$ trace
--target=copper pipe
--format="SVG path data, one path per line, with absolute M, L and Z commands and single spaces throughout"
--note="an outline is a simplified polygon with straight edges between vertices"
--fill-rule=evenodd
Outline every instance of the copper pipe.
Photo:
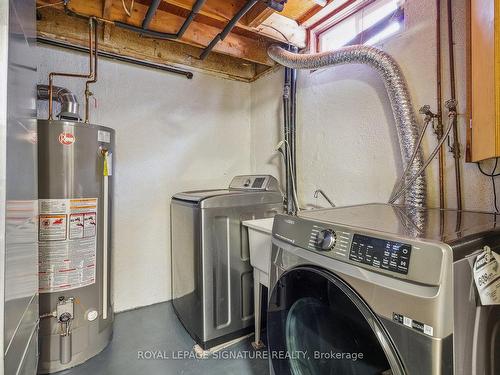
M 436 18 L 436 47 L 437 55 L 436 53 L 437 67 L 436 71 L 437 83 L 437 117 L 436 115 L 437 125 L 435 130 L 438 140 L 442 139 L 443 133 L 442 100 L 442 64 L 441 41 L 441 0 L 436 0 L 437 17 Z M 444 147 L 441 147 L 439 151 L 438 173 L 439 175 L 439 205 L 441 209 L 445 208 L 446 203 L 445 200 L 445 179 L 444 175 L 445 171 L 445 152 Z
M 85 96 L 85 123 L 89 123 L 89 98 L 94 94 L 89 90 L 90 84 L 97 82 L 98 74 L 98 26 L 97 21 L 94 26 L 94 44 L 93 76 L 91 79 L 86 81 Z M 92 50 L 90 50 L 90 58 L 92 62 Z M 91 23 L 96 21 L 92 17 L 90 20 Z
M 92 55 L 93 35 L 93 23 L 92 19 L 89 19 L 89 54 L 90 58 L 89 63 L 90 67 L 90 71 L 88 75 L 82 74 L 71 73 L 53 72 L 49 73 L 49 108 L 48 110 L 49 114 L 48 119 L 51 120 L 53 119 L 53 80 L 55 76 L 69 77 L 74 78 L 83 78 L 92 79 L 94 76 L 94 68 Z
M 453 27 L 452 0 L 447 0 L 448 36 L 449 53 L 450 75 L 450 87 L 451 99 L 456 101 L 455 63 L 454 50 Z M 455 170 L 456 196 L 458 210 L 462 210 L 462 189 L 461 182 L 460 159 L 460 145 L 458 135 L 458 125 L 457 116 L 455 116 L 453 126 L 453 141 L 452 150 L 454 158 Z

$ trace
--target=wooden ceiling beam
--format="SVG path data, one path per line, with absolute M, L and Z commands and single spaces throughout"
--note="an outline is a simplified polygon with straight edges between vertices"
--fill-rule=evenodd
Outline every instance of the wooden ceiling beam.
M 274 13 L 274 10 L 266 6 L 263 2 L 259 2 L 242 18 L 242 23 L 250 27 L 257 27 L 260 25 Z
M 295 20 L 298 22 L 299 26 L 314 16 L 321 11 L 327 6 L 331 4 L 334 0 L 327 0 L 325 7 L 322 7 L 318 5 L 316 5 L 311 8 Z
M 240 35 L 252 37 L 265 37 L 271 41 L 286 42 L 282 35 L 278 33 L 269 32 L 269 30 L 258 28 L 263 22 L 275 12 L 272 9 L 267 7 L 263 2 L 258 2 L 236 25 L 232 32 Z M 229 20 L 237 13 L 239 9 L 245 5 L 246 0 L 207 0 L 199 12 L 197 18 L 200 22 L 223 29 Z M 191 10 L 195 0 L 164 0 L 160 5 L 158 9 L 161 11 L 172 13 L 186 17 Z M 135 0 L 138 4 L 150 5 L 150 0 Z M 182 9 L 185 11 L 183 15 L 174 8 Z M 299 28 L 297 23 L 297 29 Z M 300 32 L 295 33 L 300 34 Z
M 102 14 L 103 18 L 107 18 L 110 16 L 113 0 L 104 0 L 103 7 L 103 9 Z
M 104 0 L 103 8 L 102 13 L 102 18 L 107 19 L 109 19 L 111 14 L 111 9 L 113 1 L 114 0 Z M 110 38 L 111 31 L 111 27 L 109 24 L 105 24 L 104 27 L 103 36 L 103 40 L 107 42 Z
M 287 0 L 286 5 L 285 3 L 284 10 L 280 13 L 285 16 L 292 19 L 297 20 L 306 13 L 312 8 L 318 5 L 312 0 Z
M 189 45 L 167 40 L 158 40 L 140 37 L 137 33 L 115 27 L 109 40 L 102 40 L 99 45 L 100 50 L 125 56 L 140 60 L 161 64 L 169 64 L 189 66 L 197 70 L 202 70 L 223 77 L 248 82 L 253 81 L 258 73 L 270 68 L 263 65 L 253 63 L 240 59 L 216 53 L 210 54 L 207 59 L 202 61 L 197 58 L 202 49 Z M 59 10 L 52 8 L 43 8 L 38 11 L 41 17 L 37 22 L 37 32 L 40 37 L 84 47 L 88 47 L 88 23 L 83 19 L 69 16 Z
M 216 52 L 260 64 L 269 66 L 273 66 L 274 62 L 267 56 L 267 46 L 272 42 L 231 33 L 213 49 Z M 219 28 L 204 24 L 195 20 L 191 24 L 181 39 L 175 41 L 197 47 L 206 47 L 214 37 L 220 32 Z M 136 26 L 140 27 L 146 13 L 148 6 L 136 3 L 129 18 L 123 11 L 121 1 L 112 1 L 109 10 L 109 20 L 114 21 L 119 21 Z M 176 33 L 184 21 L 184 17 L 160 11 L 156 13 L 151 23 L 150 29 L 167 33 Z M 72 0 L 68 8 L 75 13 L 87 16 L 101 16 L 103 13 L 104 0 L 89 1 L 87 0 Z M 42 0 L 38 0 L 36 4 L 42 4 L 51 3 L 50 1 Z
M 245 4 L 246 0 L 207 0 L 198 13 L 220 21 L 227 21 L 231 19 L 241 7 Z M 196 0 L 166 0 L 160 5 L 160 9 L 165 9 L 167 4 L 170 4 L 190 11 L 195 1 Z M 149 4 L 149 0 L 136 0 L 141 3 Z

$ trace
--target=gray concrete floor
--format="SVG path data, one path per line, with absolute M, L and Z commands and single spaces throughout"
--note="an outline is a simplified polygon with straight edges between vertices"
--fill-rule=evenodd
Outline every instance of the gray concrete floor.
M 240 355 L 234 359 L 195 359 L 191 358 L 176 359 L 172 358 L 174 354 L 178 357 L 191 352 L 195 343 L 178 320 L 173 310 L 171 303 L 167 302 L 122 313 L 115 315 L 114 336 L 113 340 L 103 352 L 83 364 L 72 369 L 62 371 L 57 375 L 134 375 L 203 374 L 268 375 L 268 363 L 266 359 L 258 358 L 250 344 L 250 339 L 241 342 L 225 350 L 218 357 Z M 160 352 L 162 356 L 169 356 L 165 359 L 138 359 L 139 351 L 153 351 Z

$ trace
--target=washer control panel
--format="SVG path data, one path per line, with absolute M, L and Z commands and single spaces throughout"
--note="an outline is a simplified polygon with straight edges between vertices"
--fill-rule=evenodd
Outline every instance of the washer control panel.
M 408 273 L 412 246 L 404 243 L 376 238 L 358 234 L 354 234 L 351 245 L 349 255 L 349 259 L 353 261 L 369 265 L 378 268 L 407 275 Z
M 229 186 L 230 191 L 231 190 L 260 191 L 279 191 L 279 185 L 277 180 L 273 176 L 267 175 L 243 175 L 234 177 Z

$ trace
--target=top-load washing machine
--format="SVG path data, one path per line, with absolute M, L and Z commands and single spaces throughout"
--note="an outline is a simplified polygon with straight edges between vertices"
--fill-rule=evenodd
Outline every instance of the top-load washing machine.
M 277 215 L 274 221 L 267 332 L 272 372 L 277 375 L 294 374 L 331 374 L 348 375 L 355 374 L 432 375 L 437 374 L 474 375 L 500 375 L 500 306 L 481 306 L 474 284 L 472 266 L 478 253 L 486 244 L 497 253 L 500 246 L 500 232 L 497 225 L 498 215 L 472 212 L 432 209 L 420 209 L 381 204 L 372 204 L 304 212 L 297 216 Z
M 268 175 L 236 176 L 227 189 L 195 191 L 176 194 L 171 200 L 171 238 L 173 307 L 182 324 L 194 339 L 203 349 L 207 349 L 252 331 L 254 322 L 253 287 L 253 272 L 250 262 L 247 228 L 242 225 L 241 221 L 272 217 L 283 210 L 283 198 L 275 178 Z

